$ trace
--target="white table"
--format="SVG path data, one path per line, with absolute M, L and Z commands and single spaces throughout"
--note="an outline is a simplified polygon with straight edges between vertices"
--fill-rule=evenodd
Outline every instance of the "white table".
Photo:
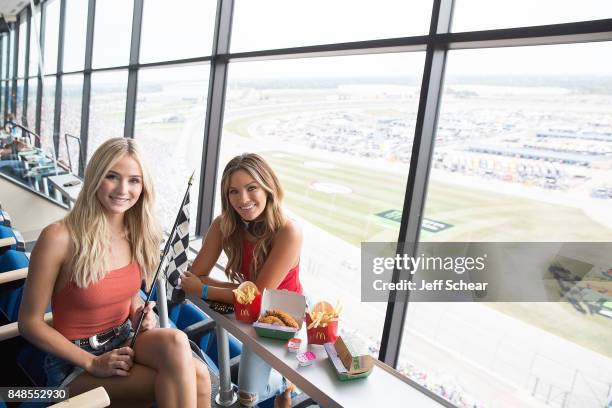
M 82 182 L 79 178 L 72 174 L 68 173 L 68 174 L 57 175 L 48 177 L 47 182 L 51 184 L 54 188 L 56 192 L 63 196 L 67 197 L 70 203 L 70 207 L 75 202 L 81 190 L 82 186 Z M 65 182 L 66 183 L 78 182 L 76 181 L 80 182 L 74 186 L 64 186 Z M 57 197 L 58 201 L 61 201 L 61 197 Z
M 323 347 L 318 345 L 306 345 L 306 334 L 304 325 L 299 333 L 304 348 L 314 352 L 318 358 L 313 365 L 306 367 L 299 367 L 294 353 L 288 352 L 285 348 L 286 341 L 259 337 L 251 325 L 236 321 L 233 315 L 222 315 L 210 309 L 207 304 L 200 299 L 190 296 L 190 299 L 216 321 L 218 342 L 221 348 L 219 352 L 219 364 L 221 384 L 220 395 L 225 394 L 225 399 L 231 391 L 222 388 L 229 386 L 229 359 L 227 355 L 227 337 L 225 330 L 249 347 L 264 360 L 318 403 L 326 408 L 337 407 L 383 407 L 400 405 L 404 407 L 440 407 L 444 406 L 416 388 L 413 382 L 400 374 L 395 370 L 376 360 L 373 371 L 368 378 L 343 382 L 338 379 Z

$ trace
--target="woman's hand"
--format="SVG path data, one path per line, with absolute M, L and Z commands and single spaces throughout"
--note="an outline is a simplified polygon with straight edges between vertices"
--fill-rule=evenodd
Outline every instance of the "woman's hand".
M 153 308 L 157 302 L 150 301 L 146 304 L 146 308 L 144 305 L 139 306 L 131 315 L 130 317 L 134 331 L 136 328 L 142 311 L 144 310 L 145 315 L 144 316 L 140 331 L 143 332 L 155 328 L 157 325 L 157 320 L 154 313 Z
M 133 365 L 134 352 L 131 348 L 126 346 L 108 352 L 99 356 L 94 357 L 90 364 L 86 369 L 88 373 L 96 377 L 127 376 L 129 375 L 129 371 Z
M 199 297 L 201 293 L 202 287 L 202 283 L 199 277 L 188 271 L 181 277 L 181 286 L 185 292 Z

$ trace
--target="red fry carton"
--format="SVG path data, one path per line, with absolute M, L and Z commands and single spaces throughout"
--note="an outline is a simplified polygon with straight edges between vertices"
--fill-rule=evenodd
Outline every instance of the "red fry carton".
M 247 323 L 254 323 L 258 318 L 260 313 L 262 296 L 253 282 L 245 281 L 233 292 L 234 296 L 234 305 L 235 317 L 237 321 L 241 321 Z M 241 302 L 245 300 L 244 296 L 239 293 L 244 294 L 249 291 L 256 294 L 251 302 L 246 304 Z
M 338 320 L 336 319 L 327 324 L 326 326 L 320 326 L 316 327 L 308 328 L 307 331 L 308 344 L 317 344 L 322 345 L 326 343 L 330 342 L 334 343 L 337 338 L 338 326 Z M 306 313 L 306 323 L 307 327 L 309 327 L 312 321 L 310 314 Z

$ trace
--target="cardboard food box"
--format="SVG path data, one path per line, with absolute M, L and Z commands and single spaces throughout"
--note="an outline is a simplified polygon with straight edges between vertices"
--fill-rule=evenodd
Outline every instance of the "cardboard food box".
M 242 290 L 246 289 L 250 287 L 254 288 L 256 295 L 252 302 L 248 304 L 242 304 L 237 300 L 237 296 L 235 291 L 233 292 L 234 300 L 234 309 L 235 317 L 237 321 L 241 321 L 247 323 L 253 323 L 258 319 L 260 312 L 261 305 L 262 295 L 257 289 L 256 285 L 249 281 L 245 281 L 236 289 Z
M 352 341 L 348 341 L 344 340 L 339 336 L 335 343 L 325 343 L 324 347 L 329 358 L 336 371 L 338 378 L 342 381 L 364 378 L 370 375 L 373 369 L 374 363 L 371 356 L 356 351 Z
M 296 332 L 302 327 L 306 305 L 306 301 L 304 296 L 297 293 L 284 290 L 274 290 L 264 289 L 261 304 L 260 316 L 263 316 L 268 309 L 279 309 L 291 315 L 296 321 L 299 328 L 297 329 L 289 327 L 263 323 L 256 321 L 253 325 L 258 336 L 286 340 L 295 337 Z

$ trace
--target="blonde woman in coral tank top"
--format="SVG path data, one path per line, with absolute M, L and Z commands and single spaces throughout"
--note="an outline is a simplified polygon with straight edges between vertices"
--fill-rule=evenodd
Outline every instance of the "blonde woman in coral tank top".
M 210 381 L 207 368 L 192 356 L 186 336 L 176 329 L 157 328 L 151 303 L 144 309 L 145 319 L 133 349 L 129 345 L 134 326 L 143 310 L 143 303 L 138 294 L 142 278 L 149 283 L 159 261 L 160 230 L 152 214 L 154 198 L 153 187 L 134 140 L 126 138 L 114 138 L 106 141 L 98 148 L 88 163 L 82 190 L 72 210 L 63 220 L 47 226 L 42 232 L 33 251 L 19 316 L 19 328 L 25 338 L 48 353 L 44 363 L 49 387 L 68 387 L 72 396 L 100 386 L 105 386 L 113 405 L 146 406 L 156 402 L 159 407 L 210 407 Z M 47 325 L 42 318 L 50 301 L 53 314 L 53 326 Z

